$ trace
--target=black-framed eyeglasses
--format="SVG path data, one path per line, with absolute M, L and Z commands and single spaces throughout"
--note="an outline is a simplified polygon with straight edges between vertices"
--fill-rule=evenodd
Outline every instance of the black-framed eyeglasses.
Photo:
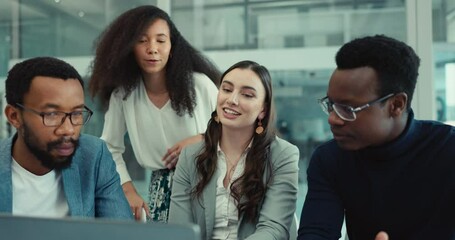
M 86 124 L 90 119 L 93 113 L 94 112 L 84 105 L 85 110 L 69 112 L 70 113 L 58 111 L 48 112 L 40 112 L 24 106 L 22 104 L 16 103 L 16 105 L 24 110 L 34 113 L 42 117 L 43 122 L 44 126 L 51 127 L 57 127 L 63 124 L 67 117 L 69 116 L 70 121 L 72 125 L 77 126 Z
M 391 93 L 387 95 L 378 99 L 371 101 L 361 106 L 357 107 L 352 107 L 348 105 L 341 104 L 332 102 L 327 96 L 323 98 L 318 100 L 319 103 L 323 111 L 329 115 L 334 110 L 337 115 L 337 116 L 346 121 L 352 121 L 356 120 L 356 113 L 361 111 L 369 107 L 374 104 L 382 102 L 395 95 L 395 93 Z

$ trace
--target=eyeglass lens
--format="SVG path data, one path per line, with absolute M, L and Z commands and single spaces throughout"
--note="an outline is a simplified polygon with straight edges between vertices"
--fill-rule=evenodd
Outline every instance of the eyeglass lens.
M 354 112 L 353 112 L 351 107 L 334 103 L 330 102 L 331 101 L 327 98 L 320 100 L 320 104 L 322 109 L 325 113 L 329 115 L 331 113 L 330 112 L 334 110 L 337 115 L 342 119 L 346 121 L 354 121 L 356 117 Z
M 340 118 L 347 121 L 352 121 L 356 119 L 355 113 L 353 112 L 351 107 L 342 105 L 339 105 L 335 103 L 335 104 L 332 105 L 332 107 Z
M 82 111 L 78 112 L 68 113 L 61 112 L 57 112 L 52 114 L 44 115 L 44 124 L 47 126 L 56 126 L 60 125 L 65 121 L 67 117 L 69 117 L 72 124 L 75 125 L 82 125 L 86 123 L 90 117 L 90 113 L 87 111 Z

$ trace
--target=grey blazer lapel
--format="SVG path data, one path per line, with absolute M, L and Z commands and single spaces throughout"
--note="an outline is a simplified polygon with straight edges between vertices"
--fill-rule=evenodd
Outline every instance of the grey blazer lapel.
M 205 209 L 203 209 L 204 213 L 205 213 L 206 231 L 207 235 L 206 238 L 209 239 L 211 238 L 214 226 L 215 219 L 216 203 L 216 188 L 217 180 L 219 177 L 220 173 L 217 169 L 216 171 L 207 185 L 203 192 L 204 204 Z
M 256 231 L 256 227 L 257 221 L 259 217 L 258 215 L 256 219 L 256 220 L 252 222 L 247 221 L 244 217 L 244 214 L 242 213 L 239 218 L 238 229 L 238 238 L 241 239 L 245 238 L 249 235 Z M 267 165 L 266 166 L 264 170 L 265 174 L 263 176 L 263 180 L 264 184 L 267 184 L 267 179 L 269 178 L 271 174 L 270 170 L 267 164 L 268 164 L 272 164 L 269 162 L 265 164 Z M 244 196 L 242 196 L 240 200 L 241 204 L 247 201 L 248 199 Z M 259 211 L 260 211 L 262 204 L 264 200 L 265 196 L 261 199 L 261 200 L 259 204 Z
M 82 195 L 81 190 L 79 169 L 75 165 L 71 165 L 70 167 L 63 170 L 62 173 L 64 190 L 65 194 L 68 204 L 71 216 L 84 216 L 83 210 Z

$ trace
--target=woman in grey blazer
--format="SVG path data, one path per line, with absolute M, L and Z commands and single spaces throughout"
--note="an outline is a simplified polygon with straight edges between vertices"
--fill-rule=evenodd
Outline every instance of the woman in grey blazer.
M 294 214 L 297 195 L 299 150 L 295 146 L 275 136 L 275 114 L 273 102 L 271 78 L 266 68 L 252 61 L 243 61 L 233 65 L 222 76 L 222 81 L 217 99 L 217 108 L 213 113 L 204 137 L 205 141 L 187 147 L 181 152 L 174 176 L 171 199 L 169 223 L 194 223 L 200 226 L 202 239 L 289 239 L 290 229 Z

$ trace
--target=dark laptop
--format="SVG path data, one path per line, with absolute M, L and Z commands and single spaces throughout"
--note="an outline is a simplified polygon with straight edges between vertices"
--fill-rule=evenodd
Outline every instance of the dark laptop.
M 158 239 L 171 239 L 200 240 L 200 232 L 198 225 L 183 225 L 155 223 L 143 223 L 103 220 L 97 219 L 74 219 L 70 218 L 62 219 L 57 219 L 25 217 L 21 217 L 9 215 L 0 215 L 0 238 L 6 240 L 105 240 L 133 240 L 138 239 L 142 240 L 147 239 L 151 240 Z

